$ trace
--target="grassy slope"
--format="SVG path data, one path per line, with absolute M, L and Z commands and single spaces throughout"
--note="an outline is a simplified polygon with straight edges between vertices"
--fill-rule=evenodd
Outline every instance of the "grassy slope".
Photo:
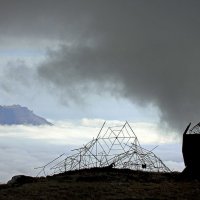
M 85 170 L 75 171 L 44 178 L 36 178 L 34 182 L 16 186 L 0 185 L 0 200 L 19 199 L 29 200 L 30 199 L 52 200 L 73 199 L 96 199 L 94 200 L 103 199 L 124 199 L 122 200 L 139 199 L 200 199 L 200 181 L 182 181 L 178 180 L 179 174 L 175 173 L 163 174 L 165 173 L 147 173 L 129 170 L 112 169 L 108 170 L 102 169 L 91 169 L 89 170 Z

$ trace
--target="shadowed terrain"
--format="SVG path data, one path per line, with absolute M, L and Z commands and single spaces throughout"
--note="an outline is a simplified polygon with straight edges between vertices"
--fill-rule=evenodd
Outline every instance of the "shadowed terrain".
M 136 171 L 125 169 L 92 168 L 94 169 L 87 169 L 76 171 L 70 171 L 57 175 L 38 178 L 29 178 L 22 181 L 18 180 L 13 184 L 0 185 L 0 199 L 4 200 L 5 199 L 44 199 L 42 200 L 50 199 L 54 200 L 55 199 L 59 200 L 66 199 L 113 199 L 123 200 L 140 199 L 200 199 L 200 182 L 196 180 L 181 180 L 180 173 L 175 172 L 171 173 L 155 173 Z

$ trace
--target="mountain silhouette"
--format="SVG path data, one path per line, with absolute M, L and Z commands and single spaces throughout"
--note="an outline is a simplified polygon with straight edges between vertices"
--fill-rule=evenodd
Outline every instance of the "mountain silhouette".
M 18 105 L 13 105 L 9 106 L 0 106 L 0 125 L 38 125 L 53 125 L 45 119 L 41 117 L 34 114 L 33 111 L 30 110 L 26 107 L 25 107 Z

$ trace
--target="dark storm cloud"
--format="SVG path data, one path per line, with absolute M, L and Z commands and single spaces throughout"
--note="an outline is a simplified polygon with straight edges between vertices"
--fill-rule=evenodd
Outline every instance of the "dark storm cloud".
M 1 5 L 0 8 L 0 25 L 1 27 L 0 36 L 8 37 L 8 36 L 21 38 L 26 39 L 36 38 L 42 40 L 49 39 L 64 40 L 72 35 L 78 36 L 81 29 L 84 29 L 84 25 L 88 23 L 87 11 L 84 12 L 85 17 L 82 18 L 82 11 L 88 9 L 91 1 L 84 3 L 84 1 L 70 0 L 69 1 L 63 0 L 34 0 L 20 0 L 16 1 L 8 0 L 0 0 Z
M 38 75 L 46 85 L 60 91 L 65 97 L 69 94 L 76 99 L 80 96 L 86 97 L 88 93 L 110 92 L 114 95 L 124 97 L 134 102 L 144 105 L 152 104 L 158 107 L 161 112 L 161 122 L 167 122 L 172 128 L 179 128 L 186 125 L 190 121 L 198 121 L 200 114 L 199 106 L 200 94 L 198 90 L 200 83 L 199 77 L 200 67 L 200 59 L 199 55 L 200 51 L 200 12 L 199 14 L 200 5 L 199 1 L 144 1 L 140 0 L 136 1 L 116 1 L 28 1 L 19 1 L 13 5 L 5 0 L 0 9 L 0 23 L 4 28 L 1 34 L 14 35 L 27 38 L 30 37 L 44 39 L 56 39 L 63 42 L 59 49 L 55 50 L 49 50 L 49 55 L 47 60 L 38 69 Z

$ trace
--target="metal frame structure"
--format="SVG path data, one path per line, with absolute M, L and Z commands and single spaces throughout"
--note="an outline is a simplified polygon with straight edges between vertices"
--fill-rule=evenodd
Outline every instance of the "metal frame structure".
M 134 132 L 128 122 L 121 126 L 107 127 L 105 126 L 106 122 L 102 126 L 99 133 L 95 139 L 93 139 L 81 148 L 72 150 L 74 153 L 71 155 L 62 154 L 62 155 L 50 162 L 44 166 L 35 169 L 40 169 L 38 176 L 43 172 L 45 176 L 48 174 L 50 175 L 64 172 L 73 170 L 77 170 L 86 168 L 101 167 L 106 167 L 111 166 L 117 168 L 126 168 L 136 170 L 146 171 L 163 172 L 170 172 L 170 170 L 153 152 L 142 148 L 135 133 Z
M 192 134 L 200 134 L 200 121 L 199 123 L 194 126 L 194 127 L 190 129 L 189 133 Z

